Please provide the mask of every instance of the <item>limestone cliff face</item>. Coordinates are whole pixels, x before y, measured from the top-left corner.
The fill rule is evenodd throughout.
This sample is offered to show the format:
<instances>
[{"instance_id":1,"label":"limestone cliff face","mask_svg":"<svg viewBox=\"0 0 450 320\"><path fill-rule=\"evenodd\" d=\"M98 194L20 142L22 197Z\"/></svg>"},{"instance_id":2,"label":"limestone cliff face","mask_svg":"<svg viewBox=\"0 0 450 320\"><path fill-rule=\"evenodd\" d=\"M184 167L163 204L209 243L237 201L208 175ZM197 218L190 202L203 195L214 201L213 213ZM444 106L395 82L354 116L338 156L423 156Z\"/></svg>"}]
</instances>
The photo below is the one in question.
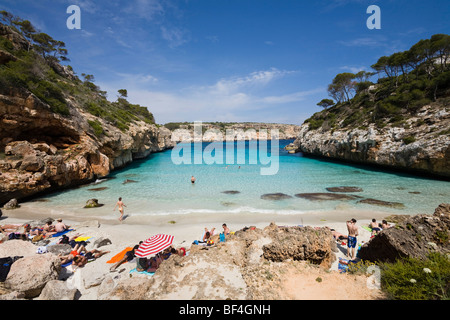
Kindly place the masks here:
<instances>
[{"instance_id":1,"label":"limestone cliff face","mask_svg":"<svg viewBox=\"0 0 450 320\"><path fill-rule=\"evenodd\" d=\"M113 170L124 166L136 159L143 158L154 152L160 151L173 147L170 130L154 124L153 115L144 107L133 105L122 99L121 103L108 102L97 86L92 83L85 84L75 76L71 68L59 64L57 60L44 57L36 53L26 38L15 29L0 23L0 38L4 46L0 49L0 66L11 73L1 73L0 103L0 206L13 198L19 199L45 192L89 182L97 178L106 176ZM58 112L54 102L64 105L63 112ZM33 94L37 88L45 88L37 95ZM27 81L10 81L23 78ZM94 109L89 112L88 104ZM118 124L121 116L122 126ZM14 66L9 62L18 62Z\"/></svg>"},{"instance_id":2,"label":"limestone cliff face","mask_svg":"<svg viewBox=\"0 0 450 320\"><path fill-rule=\"evenodd\" d=\"M201 128L196 130L194 125L195 124L186 124L180 125L179 129L173 130L172 139L177 142L184 141L202 141L206 142L228 140L264 140L273 138L278 139L295 139L298 135L301 127L297 125L287 124L261 123L254 123L244 122L242 123L221 123L221 125L210 123L202 123ZM201 136L197 130L202 131Z\"/></svg>"},{"instance_id":3,"label":"limestone cliff face","mask_svg":"<svg viewBox=\"0 0 450 320\"><path fill-rule=\"evenodd\" d=\"M450 110L448 105L433 104L422 107L415 116L410 117L402 128L389 125L383 128L378 128L372 124L366 129L353 128L347 129L325 130L321 128L310 130L309 122L302 125L298 137L294 143L296 150L306 154L364 164L382 165L387 167L404 169L416 173L422 173L444 178L450 178L450 137L449 133L450 123Z\"/></svg>"},{"instance_id":4,"label":"limestone cliff face","mask_svg":"<svg viewBox=\"0 0 450 320\"><path fill-rule=\"evenodd\" d=\"M76 101L69 101L70 116L62 116L51 111L48 105L26 90L11 90L9 95L0 95L0 205L12 198L21 198L64 187L69 187L88 182L107 175L113 170L124 166L136 159L145 157L152 153L173 147L168 129L140 121L131 122L128 130L124 132L100 118L95 117L79 108ZM97 136L87 120L100 122L104 132L101 136Z\"/></svg>"}]
</instances>

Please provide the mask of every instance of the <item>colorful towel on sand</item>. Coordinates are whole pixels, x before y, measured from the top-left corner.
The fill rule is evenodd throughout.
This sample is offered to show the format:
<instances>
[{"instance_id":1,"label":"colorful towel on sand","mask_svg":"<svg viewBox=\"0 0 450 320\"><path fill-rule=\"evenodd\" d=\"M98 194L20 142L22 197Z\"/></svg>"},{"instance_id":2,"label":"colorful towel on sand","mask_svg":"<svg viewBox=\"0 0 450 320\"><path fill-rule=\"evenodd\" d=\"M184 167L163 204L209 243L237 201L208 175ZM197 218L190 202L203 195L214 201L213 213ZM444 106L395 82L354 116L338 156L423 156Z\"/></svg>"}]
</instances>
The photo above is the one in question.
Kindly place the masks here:
<instances>
[{"instance_id":1,"label":"colorful towel on sand","mask_svg":"<svg viewBox=\"0 0 450 320\"><path fill-rule=\"evenodd\" d=\"M155 273L151 273L146 271L142 271L140 272L136 270L136 268L133 269L129 271L131 272L129 272L130 274L133 273L143 274L151 276L155 275L153 274Z\"/></svg>"},{"instance_id":2,"label":"colorful towel on sand","mask_svg":"<svg viewBox=\"0 0 450 320\"><path fill-rule=\"evenodd\" d=\"M58 237L67 233L74 230L75 229L67 229L69 230L65 230L61 232L55 233L57 234L52 235L52 237Z\"/></svg>"},{"instance_id":3,"label":"colorful towel on sand","mask_svg":"<svg viewBox=\"0 0 450 320\"><path fill-rule=\"evenodd\" d=\"M370 232L372 232L372 228L368 226L362 226L362 228Z\"/></svg>"},{"instance_id":4,"label":"colorful towel on sand","mask_svg":"<svg viewBox=\"0 0 450 320\"><path fill-rule=\"evenodd\" d=\"M74 240L77 242L86 241L92 238L93 237L79 237Z\"/></svg>"},{"instance_id":5,"label":"colorful towel on sand","mask_svg":"<svg viewBox=\"0 0 450 320\"><path fill-rule=\"evenodd\" d=\"M120 261L125 256L126 252L130 251L134 248L128 247L127 247L119 253L112 257L107 263L116 263Z\"/></svg>"}]
</instances>

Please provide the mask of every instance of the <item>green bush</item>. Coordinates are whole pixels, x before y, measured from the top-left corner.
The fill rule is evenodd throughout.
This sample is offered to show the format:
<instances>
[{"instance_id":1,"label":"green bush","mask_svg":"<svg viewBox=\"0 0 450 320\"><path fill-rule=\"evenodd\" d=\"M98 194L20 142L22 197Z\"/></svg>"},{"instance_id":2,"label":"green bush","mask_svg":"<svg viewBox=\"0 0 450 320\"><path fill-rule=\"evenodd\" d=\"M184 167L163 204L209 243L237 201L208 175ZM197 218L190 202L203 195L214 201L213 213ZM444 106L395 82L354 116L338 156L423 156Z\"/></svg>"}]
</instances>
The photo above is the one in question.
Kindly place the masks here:
<instances>
[{"instance_id":1,"label":"green bush","mask_svg":"<svg viewBox=\"0 0 450 320\"><path fill-rule=\"evenodd\" d=\"M31 91L41 100L47 103L50 107L53 112L64 115L69 115L70 113L69 109L65 100L62 90L52 83L45 80L40 80L37 84Z\"/></svg>"},{"instance_id":2,"label":"green bush","mask_svg":"<svg viewBox=\"0 0 450 320\"><path fill-rule=\"evenodd\" d=\"M104 134L104 131L102 126L100 122L97 120L94 121L88 120L89 125L93 128L94 132L94 134L98 137L99 137Z\"/></svg>"},{"instance_id":3,"label":"green bush","mask_svg":"<svg viewBox=\"0 0 450 320\"><path fill-rule=\"evenodd\" d=\"M397 260L395 263L386 263L380 264L381 272L381 289L388 294L389 298L401 300L434 300L449 299L450 279L450 258L446 255L434 252L429 254L427 259L423 260L414 258L405 258Z\"/></svg>"},{"instance_id":4,"label":"green bush","mask_svg":"<svg viewBox=\"0 0 450 320\"><path fill-rule=\"evenodd\" d=\"M413 136L406 136L408 137L403 138L403 142L407 145L416 141L415 137Z\"/></svg>"}]
</instances>

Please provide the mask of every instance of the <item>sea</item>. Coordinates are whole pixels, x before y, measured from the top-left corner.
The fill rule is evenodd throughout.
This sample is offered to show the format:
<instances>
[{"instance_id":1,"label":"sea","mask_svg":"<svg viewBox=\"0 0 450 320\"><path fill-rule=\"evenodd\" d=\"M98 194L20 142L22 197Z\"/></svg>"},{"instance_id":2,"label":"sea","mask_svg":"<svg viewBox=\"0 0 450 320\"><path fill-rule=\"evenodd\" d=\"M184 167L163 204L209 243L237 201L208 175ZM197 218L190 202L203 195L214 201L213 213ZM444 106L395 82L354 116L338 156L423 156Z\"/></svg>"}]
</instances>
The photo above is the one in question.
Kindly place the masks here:
<instances>
[{"instance_id":1,"label":"sea","mask_svg":"<svg viewBox=\"0 0 450 320\"><path fill-rule=\"evenodd\" d=\"M302 153L291 154L283 148L294 140L252 141L186 143L180 144L174 149L152 154L145 159L135 161L125 168L114 171L107 177L76 188L64 190L44 196L32 202L32 208L57 216L73 215L117 220L119 213L112 210L120 196L125 205L126 217L185 216L233 215L261 216L266 214L295 215L340 209L383 211L387 214L414 214L423 213L432 214L439 203L450 202L450 182L362 165L357 165L306 157ZM320 201L296 197L300 193L327 193L327 187L356 186L363 191L350 193L359 197L348 200L328 200ZM368 198L404 204L400 209L359 202ZM83 209L87 199L97 198L102 207L90 209ZM263 194L281 193L289 196L279 200L264 199ZM197 180L191 184L192 175Z\"/></svg>"}]
</instances>

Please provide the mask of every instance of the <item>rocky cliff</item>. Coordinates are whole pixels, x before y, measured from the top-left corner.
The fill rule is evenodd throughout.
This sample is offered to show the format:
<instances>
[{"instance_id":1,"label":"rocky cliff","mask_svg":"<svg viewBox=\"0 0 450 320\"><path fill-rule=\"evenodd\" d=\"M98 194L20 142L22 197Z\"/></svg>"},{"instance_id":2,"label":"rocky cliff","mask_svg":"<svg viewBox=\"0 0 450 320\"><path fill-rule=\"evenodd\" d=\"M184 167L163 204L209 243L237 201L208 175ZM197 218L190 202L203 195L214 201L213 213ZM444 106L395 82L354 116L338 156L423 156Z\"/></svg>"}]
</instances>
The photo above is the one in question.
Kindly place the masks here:
<instances>
[{"instance_id":1,"label":"rocky cliff","mask_svg":"<svg viewBox=\"0 0 450 320\"><path fill-rule=\"evenodd\" d=\"M420 40L408 50L381 57L371 67L375 72L342 73L337 75L328 87L328 93L334 100L324 99L317 104L325 109L306 120L293 147L305 154L365 164L376 165L438 177L450 179L450 64L446 61L450 53L450 36L445 34L435 34L429 39ZM370 79L374 79L376 75L377 82L373 83Z\"/></svg>"},{"instance_id":2,"label":"rocky cliff","mask_svg":"<svg viewBox=\"0 0 450 320\"><path fill-rule=\"evenodd\" d=\"M302 124L298 137L294 142L295 148L299 151L309 155L341 160L356 163L384 166L390 168L410 171L414 173L420 173L450 179L450 138L449 134L450 122L450 105L446 99L438 102L426 105L419 109L417 113L404 121L400 127L392 123L380 128L375 124L368 124L367 127L362 126L355 128L341 128L332 130L322 127L315 129L311 129L311 123Z\"/></svg>"},{"instance_id":3,"label":"rocky cliff","mask_svg":"<svg viewBox=\"0 0 450 320\"><path fill-rule=\"evenodd\" d=\"M299 135L300 126L291 124L259 123L244 122L240 123L201 123L201 128L199 124L197 130L194 123L171 123L164 125L173 130L173 139L176 141L202 141L206 142L228 140L245 140L272 139L272 135L274 139L294 139Z\"/></svg>"},{"instance_id":4,"label":"rocky cliff","mask_svg":"<svg viewBox=\"0 0 450 320\"><path fill-rule=\"evenodd\" d=\"M124 166L136 159L143 158L152 153L173 147L170 129L153 124L153 117L145 107L135 106L122 99L115 103L108 102L98 87L87 81L81 82L68 68L61 65L53 59L43 58L32 51L27 51L28 42L21 34L6 26L0 24L0 83L0 194L0 206L12 198L23 198L41 193L92 181L99 177L107 176L113 170Z\"/></svg>"}]
</instances>

